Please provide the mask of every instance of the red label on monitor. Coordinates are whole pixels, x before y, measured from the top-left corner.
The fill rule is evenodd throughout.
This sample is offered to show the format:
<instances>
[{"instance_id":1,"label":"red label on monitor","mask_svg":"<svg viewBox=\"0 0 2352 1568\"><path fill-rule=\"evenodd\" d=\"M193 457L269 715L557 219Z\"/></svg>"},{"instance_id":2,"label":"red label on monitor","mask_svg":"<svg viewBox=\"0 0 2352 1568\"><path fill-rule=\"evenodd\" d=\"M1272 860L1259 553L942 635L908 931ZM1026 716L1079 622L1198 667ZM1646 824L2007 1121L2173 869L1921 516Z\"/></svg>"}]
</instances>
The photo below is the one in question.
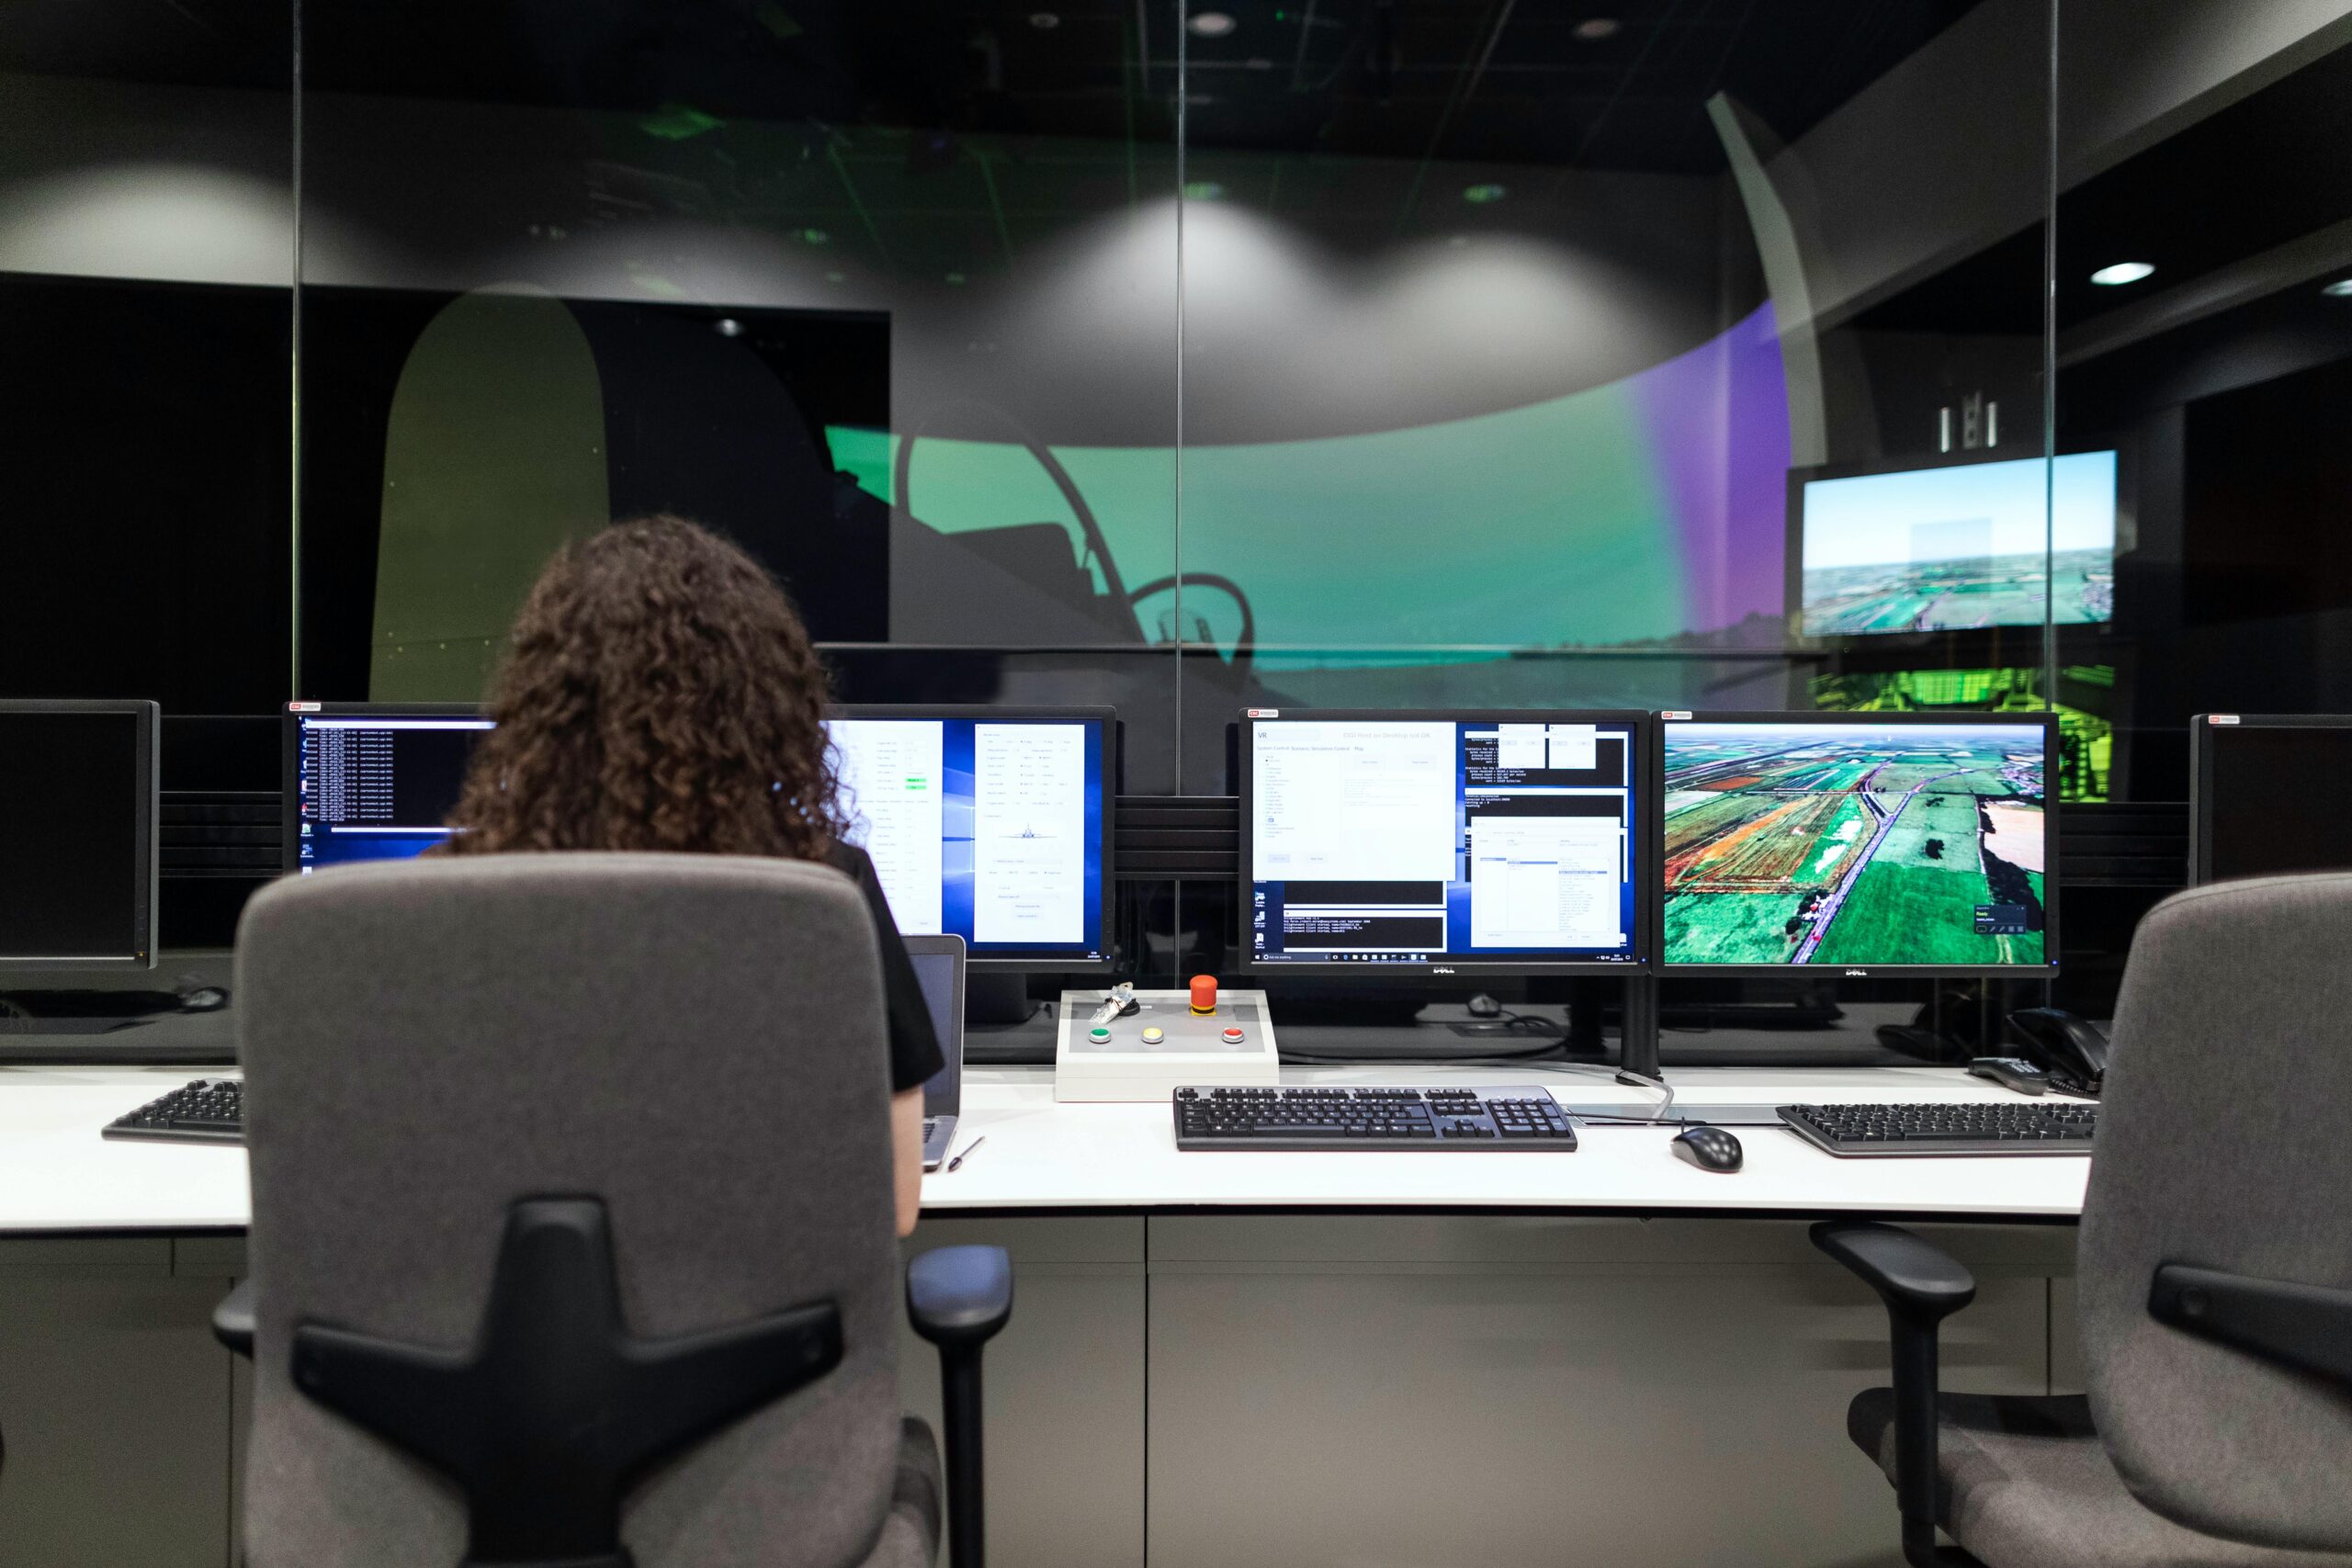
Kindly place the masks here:
<instances>
[{"instance_id":1,"label":"red label on monitor","mask_svg":"<svg viewBox=\"0 0 2352 1568\"><path fill-rule=\"evenodd\" d=\"M2208 721L2210 726L2227 726L2240 724L2240 716L2217 714L2208 716Z\"/></svg>"},{"instance_id":2,"label":"red label on monitor","mask_svg":"<svg viewBox=\"0 0 2352 1568\"><path fill-rule=\"evenodd\" d=\"M321 711L322 705L318 702L297 702L288 703L288 712L316 712Z\"/></svg>"},{"instance_id":3,"label":"red label on monitor","mask_svg":"<svg viewBox=\"0 0 2352 1568\"><path fill-rule=\"evenodd\" d=\"M1247 716L1253 718L1279 718L1280 710L1275 708L1252 708L1247 710Z\"/></svg>"},{"instance_id":4,"label":"red label on monitor","mask_svg":"<svg viewBox=\"0 0 2352 1568\"><path fill-rule=\"evenodd\" d=\"M1668 710L1662 712L1660 716L1663 720L1690 720L1692 716L1691 712L1687 710Z\"/></svg>"}]
</instances>

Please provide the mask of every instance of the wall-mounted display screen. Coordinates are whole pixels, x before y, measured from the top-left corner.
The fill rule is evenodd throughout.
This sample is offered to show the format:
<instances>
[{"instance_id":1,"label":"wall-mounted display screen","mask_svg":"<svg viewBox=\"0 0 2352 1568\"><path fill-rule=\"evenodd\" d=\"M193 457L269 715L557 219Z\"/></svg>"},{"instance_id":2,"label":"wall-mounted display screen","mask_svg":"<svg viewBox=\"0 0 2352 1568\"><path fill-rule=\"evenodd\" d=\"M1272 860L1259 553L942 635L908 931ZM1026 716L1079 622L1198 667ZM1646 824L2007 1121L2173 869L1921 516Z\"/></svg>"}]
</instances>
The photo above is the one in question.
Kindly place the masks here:
<instances>
[{"instance_id":1,"label":"wall-mounted display screen","mask_svg":"<svg viewBox=\"0 0 2352 1568\"><path fill-rule=\"evenodd\" d=\"M2120 453L2101 450L2064 455L2047 464L2039 457L1798 479L1795 484L1801 568L1801 631L1808 637L1957 630L2004 626L2041 626L2047 616L2057 624L2105 623L2112 619Z\"/></svg>"},{"instance_id":2,"label":"wall-mounted display screen","mask_svg":"<svg viewBox=\"0 0 2352 1568\"><path fill-rule=\"evenodd\" d=\"M1664 960L1668 965L1773 967L1798 965L1975 971L2045 966L2055 953L2054 885L2046 879L2053 834L2044 793L2052 724L2042 715L1954 722L1878 716L1671 716L1664 723Z\"/></svg>"}]
</instances>

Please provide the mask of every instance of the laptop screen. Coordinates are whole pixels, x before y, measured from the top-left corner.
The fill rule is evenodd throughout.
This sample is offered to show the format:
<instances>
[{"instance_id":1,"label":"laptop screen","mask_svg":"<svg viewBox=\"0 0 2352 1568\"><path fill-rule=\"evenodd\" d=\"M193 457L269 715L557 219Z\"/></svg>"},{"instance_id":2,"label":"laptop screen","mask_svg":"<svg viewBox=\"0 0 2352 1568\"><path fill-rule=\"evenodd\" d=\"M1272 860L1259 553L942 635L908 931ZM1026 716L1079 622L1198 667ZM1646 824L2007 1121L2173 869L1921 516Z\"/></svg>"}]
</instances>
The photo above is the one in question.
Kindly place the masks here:
<instances>
[{"instance_id":1,"label":"laptop screen","mask_svg":"<svg viewBox=\"0 0 2352 1568\"><path fill-rule=\"evenodd\" d=\"M944 1057L944 1066L925 1083L924 1110L926 1116L958 1114L960 1106L960 1075L963 1027L960 975L964 961L960 951L924 951L930 944L917 940L910 942L910 955Z\"/></svg>"}]
</instances>

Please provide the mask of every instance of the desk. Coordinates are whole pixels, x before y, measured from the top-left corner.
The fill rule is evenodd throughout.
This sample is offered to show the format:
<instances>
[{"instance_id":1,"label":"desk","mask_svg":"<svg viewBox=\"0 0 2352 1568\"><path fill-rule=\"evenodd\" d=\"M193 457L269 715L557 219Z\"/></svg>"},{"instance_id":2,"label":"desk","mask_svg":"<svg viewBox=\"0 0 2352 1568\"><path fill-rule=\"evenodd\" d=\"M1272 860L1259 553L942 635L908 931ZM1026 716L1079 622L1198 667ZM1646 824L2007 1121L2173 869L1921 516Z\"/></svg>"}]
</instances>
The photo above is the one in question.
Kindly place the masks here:
<instances>
[{"instance_id":1,"label":"desk","mask_svg":"<svg viewBox=\"0 0 2352 1568\"><path fill-rule=\"evenodd\" d=\"M1578 1153L1436 1152L1179 1153L1166 1103L1056 1103L1050 1068L998 1067L970 1071L957 1146L984 1133L989 1141L961 1170L925 1179L927 1213L1308 1209L1776 1214L1874 1213L1997 1220L2065 1221L2079 1214L2088 1161L2068 1157L1838 1160L1775 1128L1740 1129L1747 1168L1730 1176L1698 1171L1670 1156L1668 1133L1645 1127L1586 1126ZM243 1157L234 1147L101 1140L96 1127L195 1075L190 1068L86 1067L0 1068L0 1235L142 1232L178 1235L241 1231L250 1215ZM1870 1100L2003 1099L2008 1092L1954 1069L1698 1068L1673 1073L1679 1107ZM1398 1066L1284 1069L1284 1082L1331 1084L1480 1082L1542 1083L1565 1101L1649 1107L1653 1094L1614 1084L1606 1073L1546 1066Z\"/></svg>"},{"instance_id":2,"label":"desk","mask_svg":"<svg viewBox=\"0 0 2352 1568\"><path fill-rule=\"evenodd\" d=\"M989 1137L961 1171L928 1178L920 1246L982 1239L1009 1247L1018 1269L1019 1309L989 1359L990 1532L1001 1559L1033 1568L1340 1568L1343 1564L1722 1564L1853 1568L1894 1561L1887 1489L1843 1438L1845 1399L1883 1372L1883 1318L1867 1292L1805 1245L1804 1220L1824 1213L1895 1214L1921 1221L1979 1271L1980 1303L1951 1325L1945 1363L1951 1386L1995 1393L2072 1387L2072 1240L2088 1162L2072 1157L1837 1160L1775 1129L1741 1129L1747 1168L1712 1176L1672 1158L1664 1129L1588 1127L1578 1153L1177 1153L1165 1104L1057 1104L1046 1068L972 1068L958 1145ZM0 1488L0 1538L50 1568L227 1562L234 1373L203 1329L210 1303L240 1267L248 1201L241 1150L100 1140L104 1122L192 1076L187 1068L0 1068L0 1415L10 1450ZM2003 1096L1951 1069L1676 1070L1679 1105ZM1541 1082L1566 1101L1646 1106L1654 1097L1587 1070L1396 1066L1285 1070L1290 1082ZM902 1356L910 1407L935 1410L933 1363L910 1338ZM115 1507L124 1472L149 1478L141 1509Z\"/></svg>"}]
</instances>

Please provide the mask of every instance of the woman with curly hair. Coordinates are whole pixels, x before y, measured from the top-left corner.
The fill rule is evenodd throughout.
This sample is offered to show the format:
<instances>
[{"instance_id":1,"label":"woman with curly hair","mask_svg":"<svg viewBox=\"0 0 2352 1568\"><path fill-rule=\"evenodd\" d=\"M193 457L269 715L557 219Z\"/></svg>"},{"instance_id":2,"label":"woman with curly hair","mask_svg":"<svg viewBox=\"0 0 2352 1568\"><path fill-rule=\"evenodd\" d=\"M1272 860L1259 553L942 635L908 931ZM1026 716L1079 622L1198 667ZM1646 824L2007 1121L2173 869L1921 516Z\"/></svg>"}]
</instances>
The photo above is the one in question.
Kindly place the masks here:
<instances>
[{"instance_id":1,"label":"woman with curly hair","mask_svg":"<svg viewBox=\"0 0 2352 1568\"><path fill-rule=\"evenodd\" d=\"M778 584L743 551L689 522L660 514L618 524L558 552L524 601L487 708L496 724L475 751L443 852L453 854L595 850L746 854L827 863L853 877L866 899L879 941L888 1008L898 1225L902 1235L913 1229L920 1200L923 1084L944 1060L919 985L868 856L842 840L835 775L823 727L829 683L798 615Z\"/></svg>"}]
</instances>

